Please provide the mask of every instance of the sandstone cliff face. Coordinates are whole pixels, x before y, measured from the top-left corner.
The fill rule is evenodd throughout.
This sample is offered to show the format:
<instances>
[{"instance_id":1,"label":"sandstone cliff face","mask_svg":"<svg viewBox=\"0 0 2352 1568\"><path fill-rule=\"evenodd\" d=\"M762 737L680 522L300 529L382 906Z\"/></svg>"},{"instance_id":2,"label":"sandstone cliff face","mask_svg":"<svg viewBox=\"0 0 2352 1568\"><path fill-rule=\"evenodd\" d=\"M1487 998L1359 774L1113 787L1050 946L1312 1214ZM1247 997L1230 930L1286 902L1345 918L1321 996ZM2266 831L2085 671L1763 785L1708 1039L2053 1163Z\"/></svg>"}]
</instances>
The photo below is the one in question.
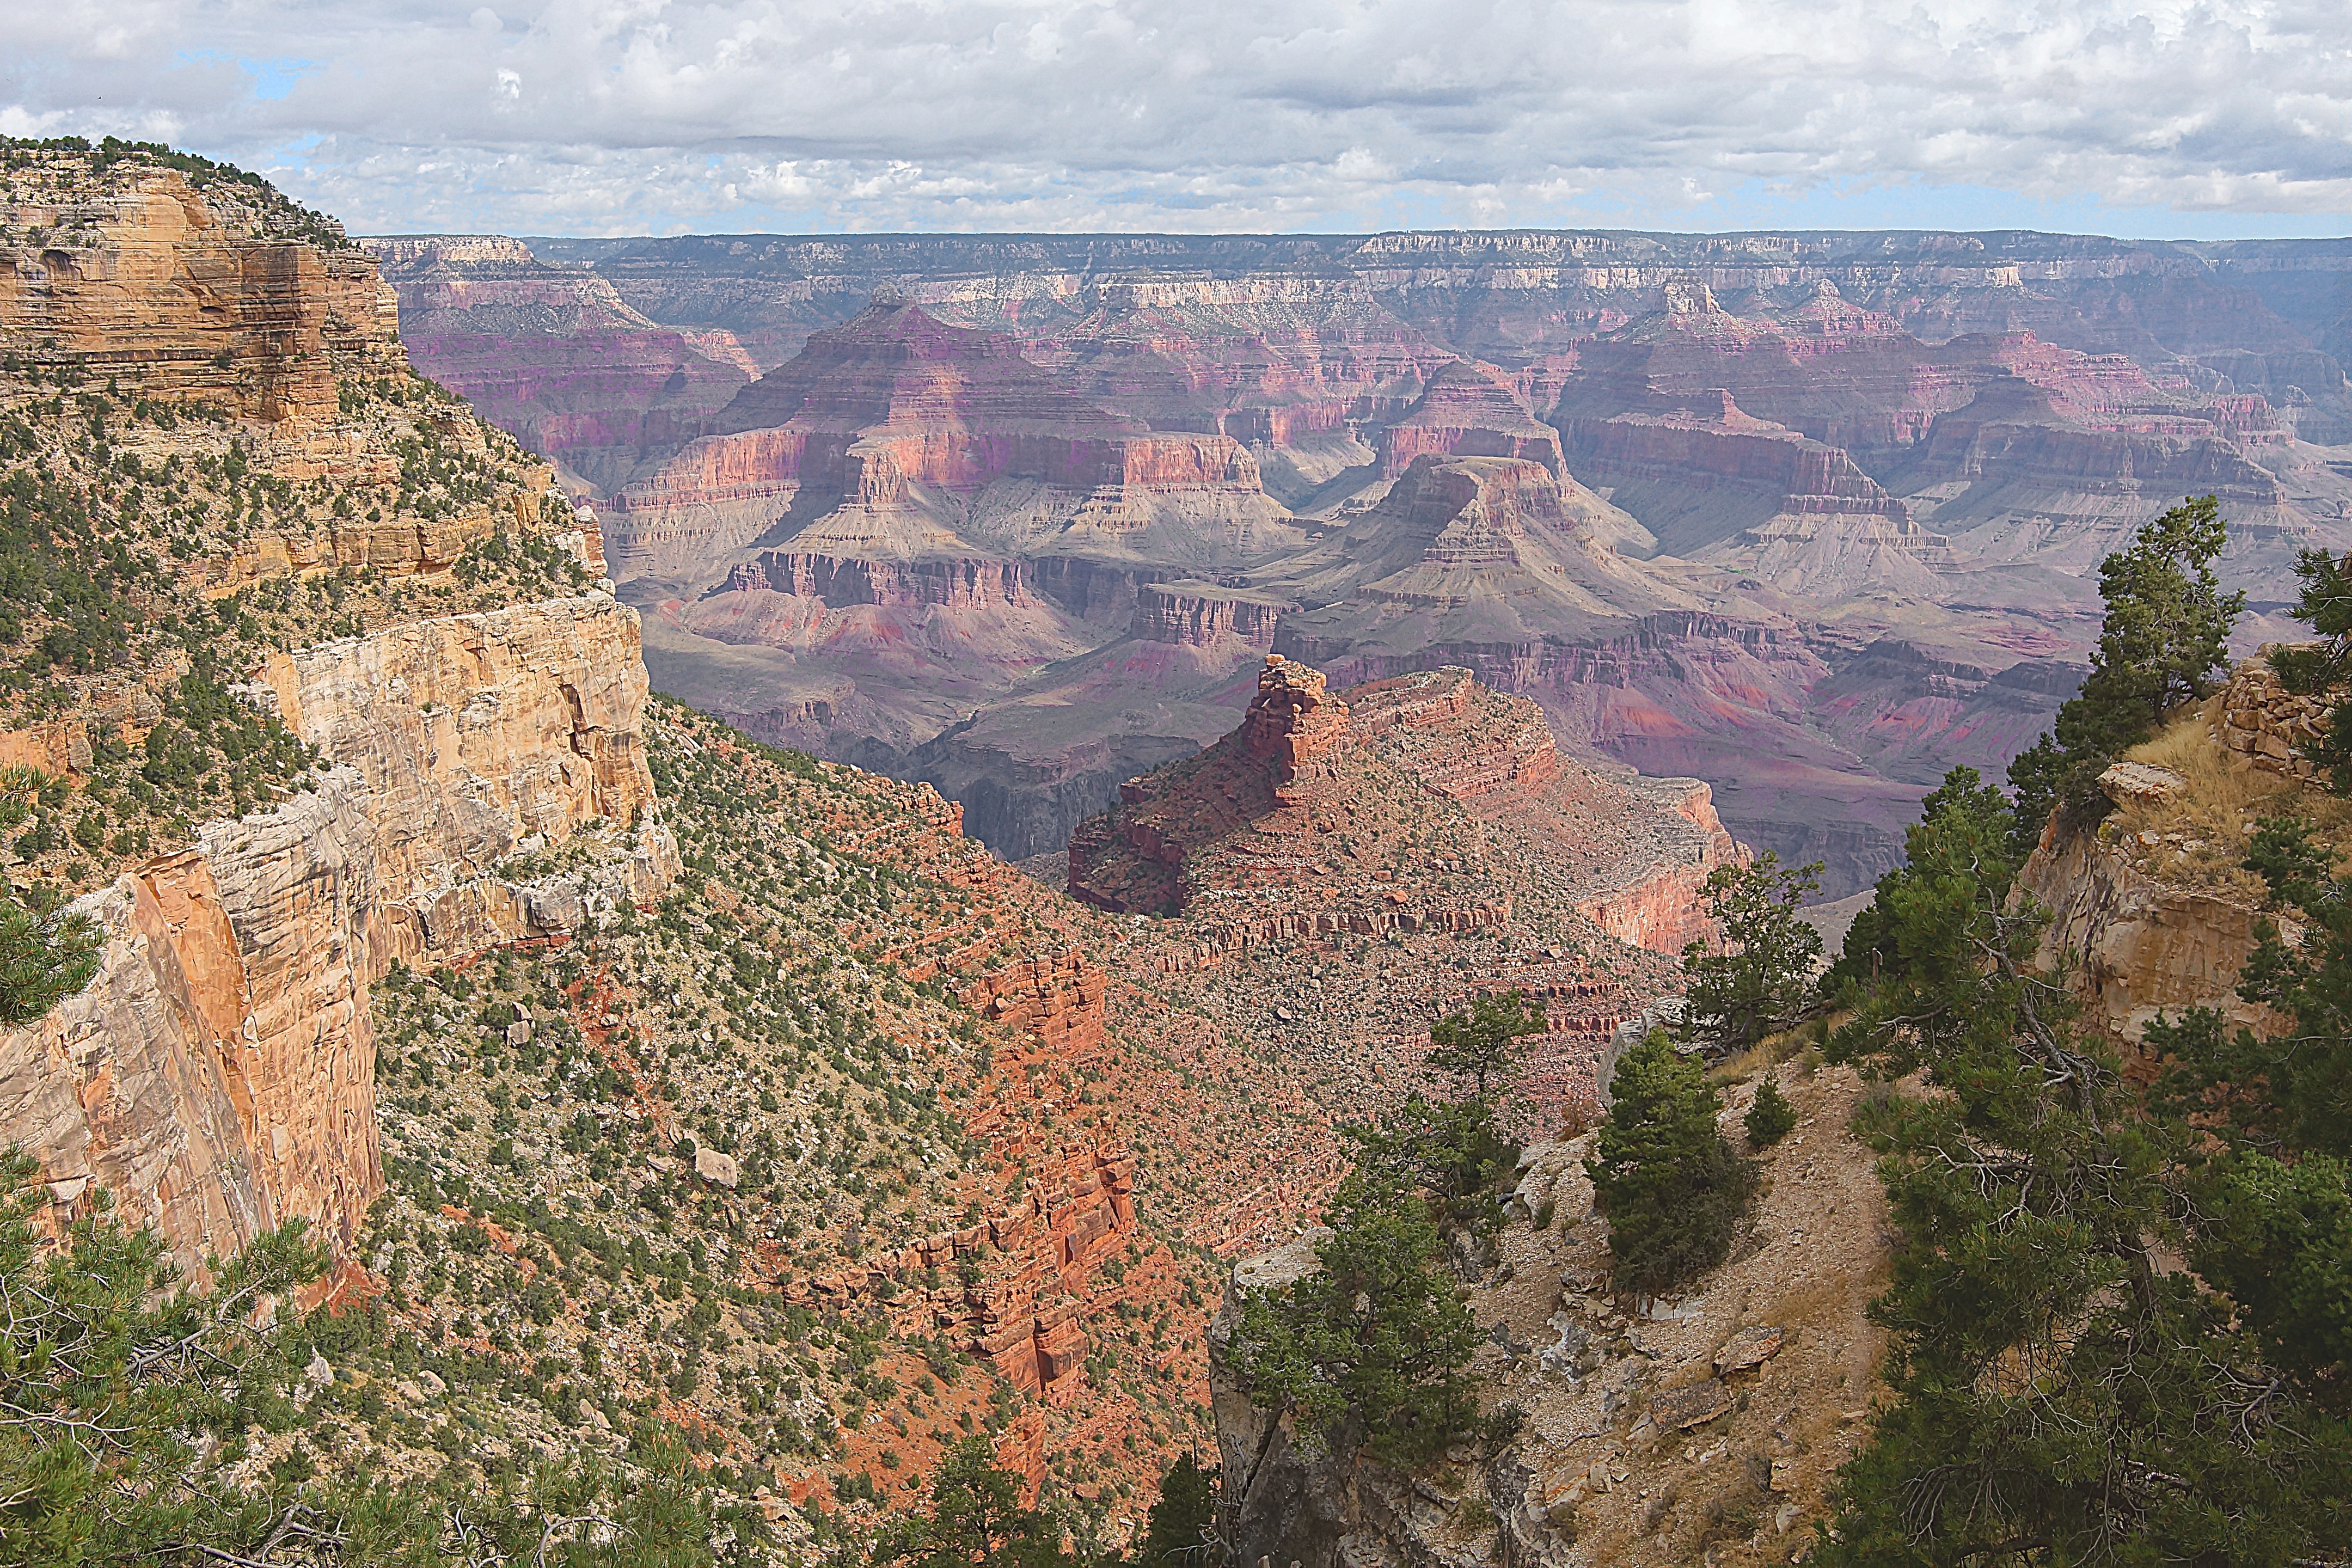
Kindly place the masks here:
<instances>
[{"instance_id":1,"label":"sandstone cliff face","mask_svg":"<svg viewBox=\"0 0 2352 1568\"><path fill-rule=\"evenodd\" d=\"M286 213L236 189L198 192L175 170L126 170L95 187L87 181L44 178L37 168L12 184L5 227L33 241L0 247L0 330L52 339L94 377L139 375L152 395L202 399L263 419L319 418L336 407L336 385L327 350L400 363L396 295L379 279L374 259L355 249L321 249L297 236Z\"/></svg>"},{"instance_id":2,"label":"sandstone cliff face","mask_svg":"<svg viewBox=\"0 0 2352 1568\"><path fill-rule=\"evenodd\" d=\"M1403 418L1381 430L1379 447L1383 474L1400 476L1423 454L1521 458L1539 463L1556 479L1565 476L1558 433L1538 421L1513 388L1491 373L1459 360L1440 369L1428 383L1421 399Z\"/></svg>"},{"instance_id":3,"label":"sandstone cliff face","mask_svg":"<svg viewBox=\"0 0 2352 1568\"><path fill-rule=\"evenodd\" d=\"M2019 887L2052 914L2036 959L2046 968L2066 963L2087 1025L2124 1043L2136 1043L2151 1019L2193 1007L2217 1007L2234 1023L2274 1024L2265 1010L2243 1003L2235 994L2242 969L2255 946L2254 927L2262 912L2250 902L2167 884L2136 868L2122 852L2093 833L2058 834L2055 822L2019 875Z\"/></svg>"},{"instance_id":4,"label":"sandstone cliff face","mask_svg":"<svg viewBox=\"0 0 2352 1568\"><path fill-rule=\"evenodd\" d=\"M633 611L596 595L419 623L280 657L263 674L287 724L326 753L317 788L245 819L205 826L194 849L140 866L84 903L109 938L99 979L31 1026L0 1035L0 1142L22 1143L66 1201L103 1185L132 1218L154 1225L189 1268L288 1218L302 1217L341 1248L381 1189L367 986L393 963L447 963L499 942L565 934L601 909L656 898L677 871L676 847L648 812L653 797L639 731L646 689ZM562 873L499 865L518 849L571 853L578 867Z\"/></svg>"}]
</instances>

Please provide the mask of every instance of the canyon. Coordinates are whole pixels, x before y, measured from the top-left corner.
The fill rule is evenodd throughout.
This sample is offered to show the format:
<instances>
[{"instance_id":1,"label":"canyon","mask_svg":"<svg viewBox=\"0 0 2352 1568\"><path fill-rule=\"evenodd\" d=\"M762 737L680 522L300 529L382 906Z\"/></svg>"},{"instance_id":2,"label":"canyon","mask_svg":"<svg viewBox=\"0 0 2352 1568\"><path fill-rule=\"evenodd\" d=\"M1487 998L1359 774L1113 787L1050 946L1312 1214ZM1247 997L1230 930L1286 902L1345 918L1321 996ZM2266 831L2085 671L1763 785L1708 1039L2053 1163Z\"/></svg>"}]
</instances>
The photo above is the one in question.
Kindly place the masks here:
<instances>
[{"instance_id":1,"label":"canyon","mask_svg":"<svg viewBox=\"0 0 2352 1568\"><path fill-rule=\"evenodd\" d=\"M1829 893L1853 891L1894 861L1912 804L1952 763L1995 769L2046 725L2083 668L2096 625L2095 564L2142 521L2188 493L2217 494L2233 530L2223 574L2255 602L2247 643L2272 635L2294 549L2352 543L2342 245L2158 244L2039 234L1454 234L1340 237L748 237L588 240L414 237L373 241L404 303L419 363L510 430L530 433L609 528L623 595L644 611L656 683L771 739L936 784L969 807L971 827L1011 859L1054 854L1126 778L1214 742L1249 699L1248 668L1268 649L1328 668L1343 683L1452 665L1540 703L1577 753L1707 780L1733 832L1789 859L1825 861ZM912 331L936 384L884 409L875 334Z\"/></svg>"},{"instance_id":2,"label":"canyon","mask_svg":"<svg viewBox=\"0 0 2352 1568\"><path fill-rule=\"evenodd\" d=\"M1808 1057L1738 1069L1722 1127L1776 1074L1798 1111L1754 1226L1708 1288L1675 1304L1614 1299L1585 1161L1608 1064L1681 984L1684 945L1717 940L1705 884L1762 846L1827 862L1832 894L1883 869L1925 784L1955 761L1997 769L2073 689L2098 542L2200 477L2242 509L2233 581L2329 531L2339 378L2309 254L1990 240L1529 236L1271 240L376 241L364 250L255 179L179 154L11 142L0 290L0 552L32 583L0 626L0 795L11 900L49 941L88 921L89 980L0 1034L0 1142L34 1162L20 1194L43 1237L114 1222L146 1228L194 1281L287 1221L303 1221L331 1267L253 1319L305 1333L299 1397L205 1459L231 1487L417 1486L437 1521L547 1472L685 1489L705 1546L745 1562L849 1562L970 1437L1089 1553L1130 1546L1172 1461L1214 1448L1245 1538L1277 1561L1788 1561L1860 1439L1877 1368L1884 1197L1849 1119L1872 1088ZM1520 1407L1517 1436L1409 1483L1321 1465L1235 1387L1227 1294L1298 1268L1361 1124L1428 1086L1437 1022L1505 993L1538 1016L1498 1113L1520 1156L1493 1261L1472 1289L1482 1399ZM2108 826L2048 839L2024 871L2094 1022L2128 1044L2154 1009L2221 1000L2252 929L2237 805L2315 795L2294 753L2318 718L2256 664L2111 776Z\"/></svg>"},{"instance_id":3,"label":"canyon","mask_svg":"<svg viewBox=\"0 0 2352 1568\"><path fill-rule=\"evenodd\" d=\"M1332 683L1272 647L1286 617L1336 582L1419 615L1508 576L1528 623L1632 629L1689 595L1610 543L1636 527L1573 480L1507 381L1434 358L1380 493L1333 529L1283 507L1239 437L1160 430L1057 387L1008 338L885 300L760 374L709 378L670 410L684 441L628 485L576 500L520 440L413 372L374 259L260 183L194 159L10 142L12 265L0 295L0 460L53 531L0 536L13 569L52 574L5 625L0 725L11 898L52 938L86 921L96 965L85 984L0 1032L0 1145L30 1157L25 1200L42 1236L112 1223L145 1229L199 1288L260 1237L299 1221L331 1267L261 1312L325 1343L297 1414L218 1458L227 1485L365 1473L455 1502L542 1459L644 1482L670 1453L714 1529L800 1561L863 1539L969 1433L1087 1542L1128 1542L1173 1457L1209 1439L1208 1324L1231 1260L1298 1234L1348 1164L1344 1126L1419 1083L1434 1021L1503 985L1543 1010L1512 1119L1545 1135L1589 1111L1608 1040L1675 984L1681 944L1711 937L1699 885L1744 854L1696 778L1645 778L1562 747L1544 706L1452 664ZM846 715L979 782L1024 742L1046 784L1083 755L1096 783L996 807L1066 855L1048 886L971 837L975 801L774 744ZM682 648L735 647L798 682L799 706L698 711L654 690ZM658 336L596 290L551 289L504 320ZM488 309L465 267L530 281L538 264L492 241L455 255L426 313ZM1274 588L1234 579L1277 554L1296 569ZM1335 617L1325 635L1372 645L1383 629ZM862 685L826 663L863 637Z\"/></svg>"}]
</instances>

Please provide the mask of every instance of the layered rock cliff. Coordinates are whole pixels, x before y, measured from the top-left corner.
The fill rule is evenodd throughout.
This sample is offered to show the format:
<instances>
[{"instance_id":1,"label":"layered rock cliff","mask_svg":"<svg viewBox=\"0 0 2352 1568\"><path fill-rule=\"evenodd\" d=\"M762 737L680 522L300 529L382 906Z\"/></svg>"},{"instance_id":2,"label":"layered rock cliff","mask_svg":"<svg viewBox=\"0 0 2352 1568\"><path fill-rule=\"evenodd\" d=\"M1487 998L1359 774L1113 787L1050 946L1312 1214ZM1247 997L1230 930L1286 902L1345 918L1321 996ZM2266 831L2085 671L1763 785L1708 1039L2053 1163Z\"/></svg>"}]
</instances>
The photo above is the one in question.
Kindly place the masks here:
<instances>
[{"instance_id":1,"label":"layered rock cliff","mask_svg":"<svg viewBox=\"0 0 2352 1568\"><path fill-rule=\"evenodd\" d=\"M404 371L389 291L331 226L231 171L58 149L33 158L10 227L51 231L47 248L18 252L0 287L0 328L10 347L11 459L72 476L87 526L114 540L120 640L46 668L41 701L69 717L10 733L6 752L57 776L45 785L85 826L61 852L27 838L16 849L37 900L74 893L105 938L97 978L33 1024L0 1036L0 1136L38 1159L63 1217L102 1189L192 1268L289 1218L303 1218L344 1253L382 1187L370 989L394 963L445 964L500 942L564 936L622 904L655 900L677 871L676 852L656 817L639 732L646 689L635 614L588 584L603 570L595 531L548 493L548 472ZM103 378L110 392L81 409L112 449L81 450L51 430L37 389Z\"/></svg>"},{"instance_id":2,"label":"layered rock cliff","mask_svg":"<svg viewBox=\"0 0 2352 1568\"><path fill-rule=\"evenodd\" d=\"M0 262L0 332L67 359L92 380L134 378L152 395L206 401L262 420L320 422L337 410L337 359L384 369L401 363L395 293L380 279L373 258L343 244L341 230L254 183L200 171L201 189L184 172L135 158L99 167L88 153L12 159Z\"/></svg>"},{"instance_id":3,"label":"layered rock cliff","mask_svg":"<svg viewBox=\"0 0 2352 1568\"><path fill-rule=\"evenodd\" d=\"M1466 670L1435 670L1330 693L1319 669L1269 654L1240 728L1200 757L1122 784L1119 804L1071 837L1067 885L1076 898L1120 912L1187 913L1211 952L1300 935L1505 928L1530 898L1557 904L1629 945L1669 952L1708 932L1696 889L1711 868L1740 855L1696 781L1613 781L1559 756L1540 708L1481 688Z\"/></svg>"}]
</instances>

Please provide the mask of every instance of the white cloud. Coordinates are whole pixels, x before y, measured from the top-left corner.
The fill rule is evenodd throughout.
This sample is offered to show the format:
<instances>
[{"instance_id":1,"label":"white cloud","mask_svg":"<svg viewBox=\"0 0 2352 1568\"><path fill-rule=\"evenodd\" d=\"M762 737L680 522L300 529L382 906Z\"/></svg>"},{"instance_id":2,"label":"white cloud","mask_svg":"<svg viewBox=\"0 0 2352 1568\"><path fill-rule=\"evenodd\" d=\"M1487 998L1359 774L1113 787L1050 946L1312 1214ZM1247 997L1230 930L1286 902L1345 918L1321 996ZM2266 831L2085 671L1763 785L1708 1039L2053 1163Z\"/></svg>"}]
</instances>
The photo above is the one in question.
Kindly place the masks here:
<instances>
[{"instance_id":1,"label":"white cloud","mask_svg":"<svg viewBox=\"0 0 2352 1568\"><path fill-rule=\"evenodd\" d=\"M363 229L480 227L531 232L666 232L712 226L867 229L1355 227L1456 222L1675 226L1934 211L1939 191L1955 212L2116 211L2220 215L2248 231L2352 215L2352 8L2334 0L523 0L500 11L411 0L250 0L201 7L159 0L18 0L0 74L0 126L174 137L260 168Z\"/></svg>"}]
</instances>

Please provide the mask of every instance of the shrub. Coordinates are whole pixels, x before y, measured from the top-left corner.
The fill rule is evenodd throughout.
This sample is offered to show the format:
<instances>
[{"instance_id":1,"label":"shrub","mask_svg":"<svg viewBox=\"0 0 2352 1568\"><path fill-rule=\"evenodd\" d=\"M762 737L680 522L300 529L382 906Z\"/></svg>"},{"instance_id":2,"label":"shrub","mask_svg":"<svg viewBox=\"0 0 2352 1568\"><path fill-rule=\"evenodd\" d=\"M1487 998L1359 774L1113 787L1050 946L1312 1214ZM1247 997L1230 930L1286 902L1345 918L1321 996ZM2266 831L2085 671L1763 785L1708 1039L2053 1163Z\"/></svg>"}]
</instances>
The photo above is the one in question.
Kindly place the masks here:
<instances>
[{"instance_id":1,"label":"shrub","mask_svg":"<svg viewBox=\"0 0 2352 1568\"><path fill-rule=\"evenodd\" d=\"M1612 1079L1612 1108L1601 1132L1596 1163L1591 1173L1599 1204L1611 1222L1611 1247L1618 1286L1643 1295L1657 1295L1686 1284L1725 1258L1756 1186L1756 1174L1716 1128L1720 1099L1697 1060L1677 1054L1663 1031L1654 1031L1622 1058Z\"/></svg>"},{"instance_id":2,"label":"shrub","mask_svg":"<svg viewBox=\"0 0 2352 1568\"><path fill-rule=\"evenodd\" d=\"M1793 1130L1798 1121L1795 1109L1780 1089L1774 1077L1768 1072L1759 1086L1756 1098L1744 1121L1743 1126L1751 1147L1761 1149L1771 1146Z\"/></svg>"}]
</instances>

